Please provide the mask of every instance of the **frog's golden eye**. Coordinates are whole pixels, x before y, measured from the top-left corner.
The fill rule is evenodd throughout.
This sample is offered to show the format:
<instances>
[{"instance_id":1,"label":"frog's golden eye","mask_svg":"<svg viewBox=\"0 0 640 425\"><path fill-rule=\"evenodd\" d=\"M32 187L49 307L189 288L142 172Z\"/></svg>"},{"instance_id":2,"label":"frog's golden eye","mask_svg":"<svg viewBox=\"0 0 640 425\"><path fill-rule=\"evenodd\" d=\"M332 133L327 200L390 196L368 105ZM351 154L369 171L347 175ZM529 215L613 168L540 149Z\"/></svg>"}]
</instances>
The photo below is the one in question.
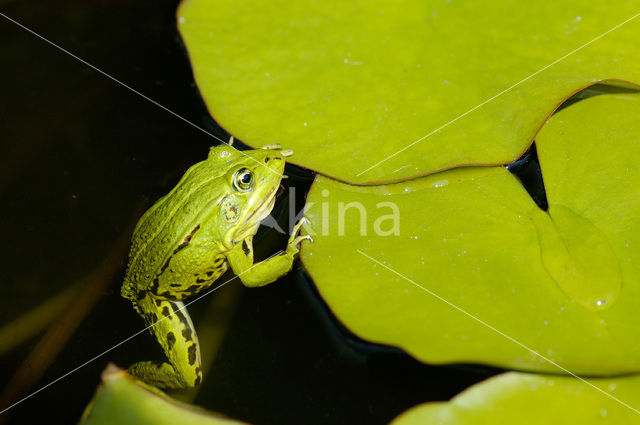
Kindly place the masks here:
<instances>
[{"instance_id":1,"label":"frog's golden eye","mask_svg":"<svg viewBox=\"0 0 640 425\"><path fill-rule=\"evenodd\" d=\"M243 192L249 191L253 188L254 182L253 174L248 168L242 168L235 172L233 179L233 183L234 189Z\"/></svg>"}]
</instances>

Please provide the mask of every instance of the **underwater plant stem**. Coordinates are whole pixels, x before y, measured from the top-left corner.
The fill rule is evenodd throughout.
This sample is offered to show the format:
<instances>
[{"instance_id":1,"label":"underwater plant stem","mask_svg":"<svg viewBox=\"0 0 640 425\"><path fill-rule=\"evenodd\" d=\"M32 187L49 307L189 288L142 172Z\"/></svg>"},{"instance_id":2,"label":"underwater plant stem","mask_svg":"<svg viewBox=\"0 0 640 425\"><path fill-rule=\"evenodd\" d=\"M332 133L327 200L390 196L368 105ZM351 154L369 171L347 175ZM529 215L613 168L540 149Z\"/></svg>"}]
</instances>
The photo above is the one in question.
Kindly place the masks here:
<instances>
[{"instance_id":1,"label":"underwater plant stem","mask_svg":"<svg viewBox=\"0 0 640 425\"><path fill-rule=\"evenodd\" d=\"M35 347L22 363L8 384L0 395L0 406L8 406L17 400L33 387L53 362L77 328L102 296L109 285L123 266L123 260L126 256L130 239L134 226L142 211L142 204L136 208L131 222L116 240L107 254L95 269L76 284L81 290L77 292L75 297L66 310L50 327ZM0 424L6 421L10 415L4 415L0 418Z\"/></svg>"}]
</instances>

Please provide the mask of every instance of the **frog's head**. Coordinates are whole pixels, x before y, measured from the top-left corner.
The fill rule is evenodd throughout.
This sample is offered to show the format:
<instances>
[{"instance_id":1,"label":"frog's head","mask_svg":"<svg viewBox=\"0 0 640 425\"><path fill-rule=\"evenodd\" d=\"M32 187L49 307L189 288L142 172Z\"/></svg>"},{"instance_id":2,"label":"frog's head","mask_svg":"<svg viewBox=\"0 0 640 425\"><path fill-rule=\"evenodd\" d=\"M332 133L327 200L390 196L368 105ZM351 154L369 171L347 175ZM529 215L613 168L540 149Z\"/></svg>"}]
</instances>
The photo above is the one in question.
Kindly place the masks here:
<instances>
[{"instance_id":1,"label":"frog's head","mask_svg":"<svg viewBox=\"0 0 640 425\"><path fill-rule=\"evenodd\" d=\"M209 158L226 163L226 173L222 176L226 188L224 196L220 199L218 212L219 216L219 229L223 244L228 248L256 233L260 222L269 215L274 205L276 193L281 181L284 170L285 162L284 156L277 150L262 149L243 151L238 151L226 145L222 145L212 148L209 154Z\"/></svg>"}]
</instances>

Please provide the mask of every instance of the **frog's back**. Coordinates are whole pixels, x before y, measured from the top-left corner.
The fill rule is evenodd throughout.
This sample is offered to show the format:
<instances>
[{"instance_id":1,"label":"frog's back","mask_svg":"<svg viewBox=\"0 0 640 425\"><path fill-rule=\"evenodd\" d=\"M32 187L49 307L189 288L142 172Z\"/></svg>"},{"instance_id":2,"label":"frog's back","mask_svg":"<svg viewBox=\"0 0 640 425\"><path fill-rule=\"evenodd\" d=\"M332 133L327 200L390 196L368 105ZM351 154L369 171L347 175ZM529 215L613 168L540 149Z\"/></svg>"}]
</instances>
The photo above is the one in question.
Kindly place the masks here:
<instances>
[{"instance_id":1,"label":"frog's back","mask_svg":"<svg viewBox=\"0 0 640 425\"><path fill-rule=\"evenodd\" d=\"M155 203L142 217L134 230L126 275L122 290L123 296L132 299L139 293L149 290L152 285L158 285L159 277L166 273L171 264L171 272L178 273L178 279L172 284L177 286L184 273L191 272L197 273L200 268L210 267L214 262L217 268L227 266L220 261L225 249L219 241L215 226L211 226L212 221L215 223L219 203L225 196L224 185L219 184L228 169L216 161L206 160L192 166L185 174L173 190Z\"/></svg>"}]
</instances>

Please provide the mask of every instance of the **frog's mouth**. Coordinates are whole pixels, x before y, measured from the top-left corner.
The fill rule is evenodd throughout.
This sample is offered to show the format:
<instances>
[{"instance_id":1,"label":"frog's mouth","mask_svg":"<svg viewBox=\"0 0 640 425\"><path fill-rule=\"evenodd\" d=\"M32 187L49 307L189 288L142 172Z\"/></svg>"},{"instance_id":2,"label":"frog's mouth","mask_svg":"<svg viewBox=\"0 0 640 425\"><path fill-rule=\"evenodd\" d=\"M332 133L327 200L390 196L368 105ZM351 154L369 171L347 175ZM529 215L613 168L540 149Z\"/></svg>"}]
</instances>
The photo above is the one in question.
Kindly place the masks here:
<instances>
[{"instance_id":1,"label":"frog's mouth","mask_svg":"<svg viewBox=\"0 0 640 425\"><path fill-rule=\"evenodd\" d=\"M253 212L244 220L244 224L240 230L235 236L234 240L242 240L248 236L256 233L260 223L263 220L269 215L275 205L276 195L278 191L279 185L278 185L267 195Z\"/></svg>"},{"instance_id":2,"label":"frog's mouth","mask_svg":"<svg viewBox=\"0 0 640 425\"><path fill-rule=\"evenodd\" d=\"M259 223L269 215L273 208L275 204L277 188L272 190L270 194L266 197L260 205L254 212L247 220L247 223L251 223L254 224Z\"/></svg>"}]
</instances>

